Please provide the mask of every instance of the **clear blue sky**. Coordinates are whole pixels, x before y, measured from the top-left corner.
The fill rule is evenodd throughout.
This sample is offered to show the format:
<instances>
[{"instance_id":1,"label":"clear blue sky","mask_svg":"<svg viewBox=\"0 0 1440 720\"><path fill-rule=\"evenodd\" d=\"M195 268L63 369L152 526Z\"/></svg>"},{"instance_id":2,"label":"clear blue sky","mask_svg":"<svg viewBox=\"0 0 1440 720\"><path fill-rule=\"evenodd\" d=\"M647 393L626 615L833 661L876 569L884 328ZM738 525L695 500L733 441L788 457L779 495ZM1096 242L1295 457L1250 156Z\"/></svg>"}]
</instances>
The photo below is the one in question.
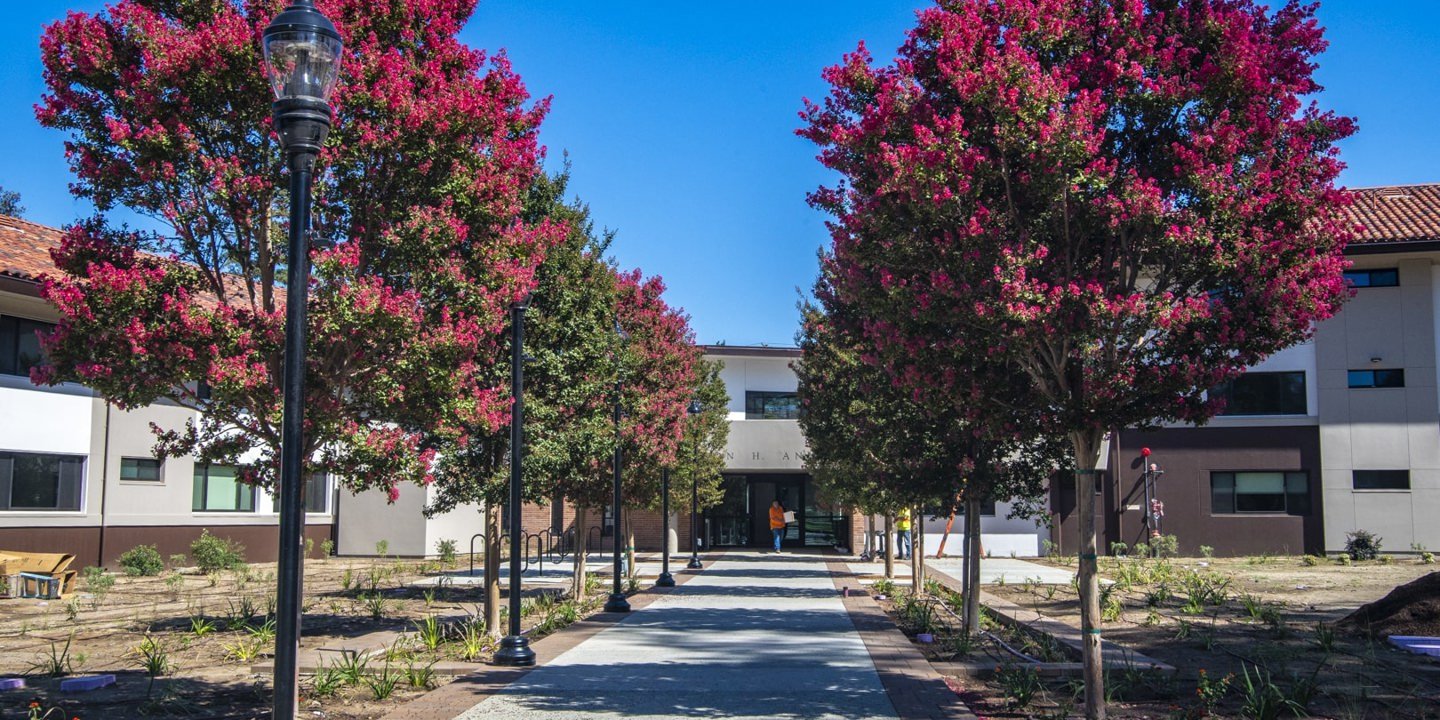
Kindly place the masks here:
<instances>
[{"instance_id":1,"label":"clear blue sky","mask_svg":"<svg viewBox=\"0 0 1440 720\"><path fill-rule=\"evenodd\" d=\"M484 0L463 35L467 43L488 49L505 48L535 96L553 95L553 110L541 133L554 164L568 151L573 164L573 190L589 203L598 222L619 232L614 250L621 263L666 278L671 302L689 311L700 342L790 344L795 333L797 288L808 288L815 275L815 251L826 242L823 217L806 206L804 194L826 180L812 146L794 135L801 98L824 96L819 72L862 39L882 58L896 47L922 1L731 0L711 3ZM1348 186L1440 181L1440 3L1433 0L1328 0L1320 10L1332 47L1321 59L1322 105L1359 118L1361 132L1343 146ZM72 9L95 11L102 4L91 0L41 0L6 4L0 31L0 186L21 192L31 220L58 226L89 214L89 207L69 197L60 134L37 127L31 108L43 90L37 49L41 26Z\"/></svg>"}]
</instances>

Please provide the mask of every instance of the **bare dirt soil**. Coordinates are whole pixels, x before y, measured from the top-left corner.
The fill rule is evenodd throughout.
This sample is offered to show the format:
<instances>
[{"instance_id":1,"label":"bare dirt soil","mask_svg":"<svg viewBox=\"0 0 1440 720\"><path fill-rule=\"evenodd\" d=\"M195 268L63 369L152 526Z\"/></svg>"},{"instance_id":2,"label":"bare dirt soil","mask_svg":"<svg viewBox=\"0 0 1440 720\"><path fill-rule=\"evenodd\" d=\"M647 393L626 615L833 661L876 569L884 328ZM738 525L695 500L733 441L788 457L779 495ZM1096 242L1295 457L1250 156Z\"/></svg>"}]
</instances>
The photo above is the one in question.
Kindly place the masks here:
<instances>
[{"instance_id":1,"label":"bare dirt soil","mask_svg":"<svg viewBox=\"0 0 1440 720\"><path fill-rule=\"evenodd\" d=\"M1353 563L1321 558L1255 557L1171 559L1101 558L1101 577L1115 582L1103 595L1105 640L1174 666L1175 673L1120 669L1107 671L1108 710L1111 718L1265 717L1262 702L1277 708L1277 717L1440 719L1440 662L1392 648L1382 634L1340 621L1360 607L1386 596L1397 587L1429 575L1438 568L1411 557ZM981 718L1078 718L1082 694L1078 681L1038 677L992 640L959 641L949 623L938 623L936 643L916 645L931 661L987 664L1000 671L991 679L953 678L951 684ZM1054 619L1079 626L1078 594L1073 586L987 585L983 591ZM1073 660L1068 648L982 617L982 626L1028 654L1048 663ZM927 613L915 610L901 589L880 604L913 639ZM1425 612L1427 592L1416 590L1388 610L1403 606L1414 612L1389 615L1406 618ZM948 605L959 603L959 596L931 588ZM1073 559L1043 561L1057 567L1075 567ZM1424 586L1440 585L1438 574ZM954 617L937 610L935 618Z\"/></svg>"},{"instance_id":2,"label":"bare dirt soil","mask_svg":"<svg viewBox=\"0 0 1440 720\"><path fill-rule=\"evenodd\" d=\"M117 577L113 588L102 594L87 591L83 579L78 593L64 600L0 599L0 677L24 677L28 688L0 693L0 717L26 717L31 702L41 711L59 710L49 717L106 720L164 717L224 720L268 718L272 694L269 673L252 673L252 666L273 657L273 625L265 625L274 609L274 563L203 575L195 571L167 571L158 577ZM495 643L481 632L479 647L464 648L461 622L447 625L444 641L433 650L425 647L415 632L425 618L483 617L481 586L421 590L409 587L415 580L441 570L439 563L388 559L307 559L302 649L342 646L347 639L384 631L396 634L387 671L378 658L349 682L336 682L333 688L317 687L314 677L301 678L301 705L310 716L341 720L373 720L450 679L424 671L432 661L488 662ZM536 637L593 612L590 604L558 609L543 600L537 603L527 590L525 626L544 625ZM66 677L100 673L115 675L116 685L88 693L59 693L59 684ZM153 678L145 668L147 643L153 666L168 666L168 671Z\"/></svg>"}]
</instances>

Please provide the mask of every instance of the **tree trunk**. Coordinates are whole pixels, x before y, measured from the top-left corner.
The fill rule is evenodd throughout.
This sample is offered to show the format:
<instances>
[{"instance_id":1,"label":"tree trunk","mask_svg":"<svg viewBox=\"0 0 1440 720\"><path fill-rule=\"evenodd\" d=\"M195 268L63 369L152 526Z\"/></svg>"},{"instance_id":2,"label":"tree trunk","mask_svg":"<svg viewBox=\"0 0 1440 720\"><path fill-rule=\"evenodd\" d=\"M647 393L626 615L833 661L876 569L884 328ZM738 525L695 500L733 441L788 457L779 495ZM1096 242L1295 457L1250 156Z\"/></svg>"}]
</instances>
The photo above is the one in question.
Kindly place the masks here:
<instances>
[{"instance_id":1,"label":"tree trunk","mask_svg":"<svg viewBox=\"0 0 1440 720\"><path fill-rule=\"evenodd\" d=\"M918 595L924 592L923 549L922 539L923 535L923 518L918 508L911 511L911 550L910 554L912 583L912 590Z\"/></svg>"},{"instance_id":2,"label":"tree trunk","mask_svg":"<svg viewBox=\"0 0 1440 720\"><path fill-rule=\"evenodd\" d=\"M866 514L865 523L864 553L868 559L874 560L877 555L874 540L874 534L875 526L873 514Z\"/></svg>"},{"instance_id":3,"label":"tree trunk","mask_svg":"<svg viewBox=\"0 0 1440 720\"><path fill-rule=\"evenodd\" d=\"M496 637L501 636L500 610L501 604L499 579L501 560L501 506L492 503L487 506L486 517L484 582L484 596L485 626L487 634Z\"/></svg>"},{"instance_id":4,"label":"tree trunk","mask_svg":"<svg viewBox=\"0 0 1440 720\"><path fill-rule=\"evenodd\" d=\"M966 506L965 543L965 551L968 561L965 566L967 590L965 594L965 623L970 633L978 633L980 629L980 588L981 538L980 500L967 492Z\"/></svg>"},{"instance_id":5,"label":"tree trunk","mask_svg":"<svg viewBox=\"0 0 1440 720\"><path fill-rule=\"evenodd\" d=\"M885 578L894 580L894 547L895 543L893 538L894 528L893 516L888 513L885 517L884 527L885 535L885 554L884 558L885 564Z\"/></svg>"},{"instance_id":6,"label":"tree trunk","mask_svg":"<svg viewBox=\"0 0 1440 720\"><path fill-rule=\"evenodd\" d=\"M628 508L622 510L621 516L625 521L623 525L625 532L625 542L626 564L627 577L633 578L638 576L635 560L635 539L632 525L629 521L631 512Z\"/></svg>"},{"instance_id":7,"label":"tree trunk","mask_svg":"<svg viewBox=\"0 0 1440 720\"><path fill-rule=\"evenodd\" d=\"M587 508L583 506L577 506L574 523L575 533L575 540L573 552L574 566L572 581L571 596L579 602L585 599L587 545L588 541L588 533L585 525L587 518Z\"/></svg>"},{"instance_id":8,"label":"tree trunk","mask_svg":"<svg viewBox=\"0 0 1440 720\"><path fill-rule=\"evenodd\" d=\"M1096 468L1100 441L1100 432L1092 431L1071 433L1077 481L1077 511L1079 515L1079 584L1082 632L1083 677L1085 690L1084 704L1086 720L1103 720L1106 716L1101 637L1095 511Z\"/></svg>"}]
</instances>

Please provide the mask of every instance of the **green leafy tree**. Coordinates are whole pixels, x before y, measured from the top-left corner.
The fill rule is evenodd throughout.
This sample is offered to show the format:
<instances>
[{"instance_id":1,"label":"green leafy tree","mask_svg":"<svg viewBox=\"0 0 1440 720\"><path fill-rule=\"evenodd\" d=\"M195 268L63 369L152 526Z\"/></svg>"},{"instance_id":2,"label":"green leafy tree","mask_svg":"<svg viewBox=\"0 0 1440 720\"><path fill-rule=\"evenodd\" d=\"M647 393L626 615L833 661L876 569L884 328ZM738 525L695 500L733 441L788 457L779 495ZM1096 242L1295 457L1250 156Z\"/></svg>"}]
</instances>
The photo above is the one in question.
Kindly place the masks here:
<instances>
[{"instance_id":1,"label":"green leafy tree","mask_svg":"<svg viewBox=\"0 0 1440 720\"><path fill-rule=\"evenodd\" d=\"M5 215L15 217L20 217L26 212L26 208L21 204L21 194L15 191L10 191L0 186L0 215Z\"/></svg>"}]
</instances>

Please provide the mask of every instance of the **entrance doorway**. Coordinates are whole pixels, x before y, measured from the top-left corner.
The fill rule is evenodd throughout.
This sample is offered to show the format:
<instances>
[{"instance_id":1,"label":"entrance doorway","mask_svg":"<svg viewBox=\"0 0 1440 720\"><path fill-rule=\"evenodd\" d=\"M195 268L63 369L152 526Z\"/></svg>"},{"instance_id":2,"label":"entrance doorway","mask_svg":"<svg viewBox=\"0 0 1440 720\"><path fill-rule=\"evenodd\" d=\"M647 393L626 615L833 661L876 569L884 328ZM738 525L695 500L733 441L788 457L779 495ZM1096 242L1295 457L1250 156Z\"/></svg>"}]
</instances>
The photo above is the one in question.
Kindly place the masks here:
<instances>
[{"instance_id":1,"label":"entrance doorway","mask_svg":"<svg viewBox=\"0 0 1440 720\"><path fill-rule=\"evenodd\" d=\"M843 532L849 527L840 509L817 499L811 477L806 474L726 474L723 481L724 496L720 504L704 513L706 542L708 546L731 547L768 547L771 541L768 511L772 501L779 500L784 508L795 513L795 521L787 526L781 547L829 547L849 543Z\"/></svg>"}]
</instances>

